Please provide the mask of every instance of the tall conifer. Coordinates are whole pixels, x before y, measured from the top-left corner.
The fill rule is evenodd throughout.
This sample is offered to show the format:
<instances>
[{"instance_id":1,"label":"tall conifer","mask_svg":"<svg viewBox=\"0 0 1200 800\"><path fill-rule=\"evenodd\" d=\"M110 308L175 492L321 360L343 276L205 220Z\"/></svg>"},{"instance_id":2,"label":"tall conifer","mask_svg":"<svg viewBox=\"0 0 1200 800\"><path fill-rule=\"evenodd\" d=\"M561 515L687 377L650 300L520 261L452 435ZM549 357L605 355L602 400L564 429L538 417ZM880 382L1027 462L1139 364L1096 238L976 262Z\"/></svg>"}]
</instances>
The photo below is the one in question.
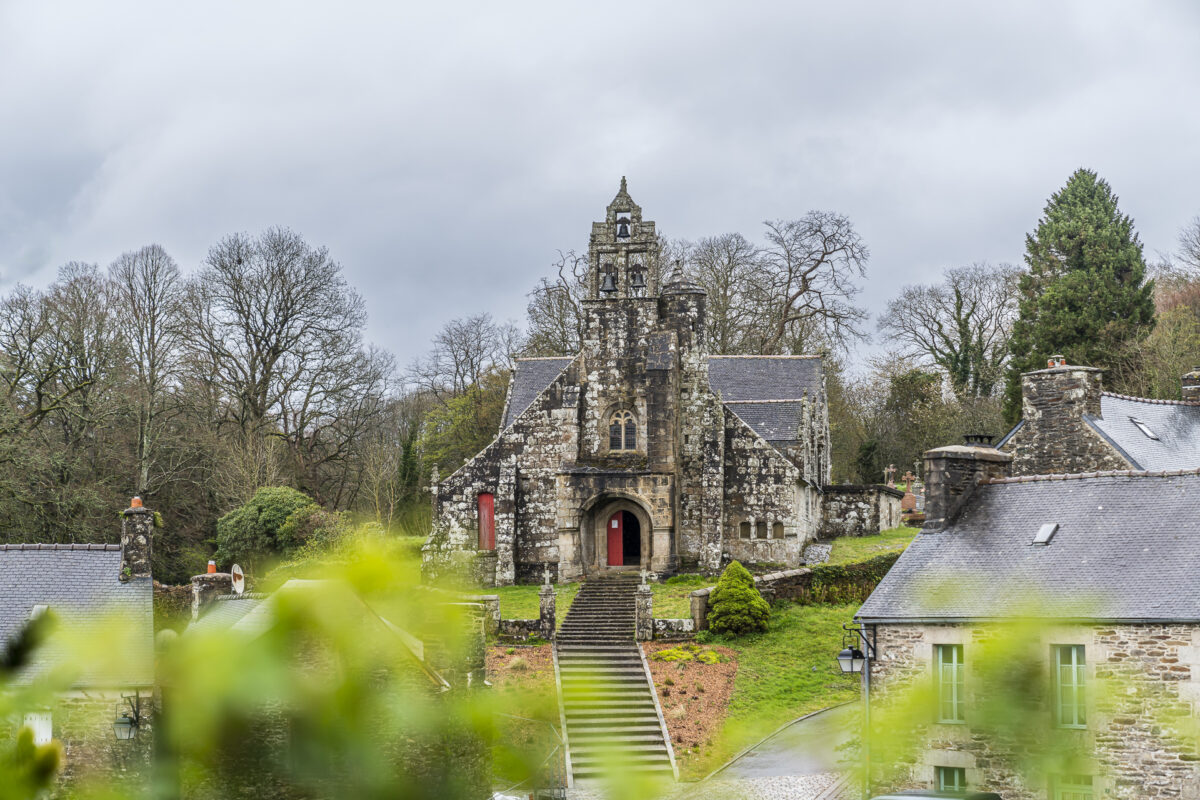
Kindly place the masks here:
<instances>
[{"instance_id":1,"label":"tall conifer","mask_svg":"<svg viewBox=\"0 0 1200 800\"><path fill-rule=\"evenodd\" d=\"M1014 326L1010 348L1012 353L1006 387L1006 413L1012 422L1020 417L1021 404L1020 373L1045 367L1048 356L1061 352L1071 364L1104 367L1111 365L1123 344L1146 335L1154 326L1153 286L1146 279L1142 248L1130 217L1119 212L1118 199L1109 185L1093 171L1081 168L1051 197L1035 232L1027 236L1025 261L1029 271L1020 278L1019 318Z\"/></svg>"}]
</instances>

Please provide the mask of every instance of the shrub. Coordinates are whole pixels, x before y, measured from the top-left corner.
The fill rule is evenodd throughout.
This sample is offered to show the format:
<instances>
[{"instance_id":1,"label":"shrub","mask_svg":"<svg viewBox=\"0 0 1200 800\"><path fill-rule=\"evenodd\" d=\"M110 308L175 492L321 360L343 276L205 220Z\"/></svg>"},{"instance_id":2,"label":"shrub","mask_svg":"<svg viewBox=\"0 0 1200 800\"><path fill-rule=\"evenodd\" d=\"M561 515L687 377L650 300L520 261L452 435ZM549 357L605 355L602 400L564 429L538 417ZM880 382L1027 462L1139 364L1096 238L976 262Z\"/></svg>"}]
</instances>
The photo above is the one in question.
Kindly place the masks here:
<instances>
[{"instance_id":1,"label":"shrub","mask_svg":"<svg viewBox=\"0 0 1200 800\"><path fill-rule=\"evenodd\" d=\"M651 656L652 660L666 662L679 662L692 660L694 656L693 652L681 647L674 647L661 650L656 652Z\"/></svg>"},{"instance_id":2,"label":"shrub","mask_svg":"<svg viewBox=\"0 0 1200 800\"><path fill-rule=\"evenodd\" d=\"M308 547L324 550L333 549L346 538L351 528L351 515L347 512L331 512L314 503L300 507L289 515L279 529L276 538L279 545L286 550L302 547Z\"/></svg>"},{"instance_id":3,"label":"shrub","mask_svg":"<svg viewBox=\"0 0 1200 800\"><path fill-rule=\"evenodd\" d=\"M508 665L511 670L520 671L524 671L528 669L528 661L524 657L518 656L511 659Z\"/></svg>"},{"instance_id":4,"label":"shrub","mask_svg":"<svg viewBox=\"0 0 1200 800\"><path fill-rule=\"evenodd\" d=\"M296 544L280 540L279 531L291 515L299 509L316 504L307 495L288 487L266 487L258 490L248 502L221 517L217 524L217 561L225 565L236 561L252 565L272 556L285 554L296 548Z\"/></svg>"},{"instance_id":5,"label":"shrub","mask_svg":"<svg viewBox=\"0 0 1200 800\"><path fill-rule=\"evenodd\" d=\"M770 608L757 589L750 573L737 561L733 561L723 572L710 597L710 607L708 613L709 628L715 633L743 634L749 632L766 630L770 614Z\"/></svg>"},{"instance_id":6,"label":"shrub","mask_svg":"<svg viewBox=\"0 0 1200 800\"><path fill-rule=\"evenodd\" d=\"M719 663L724 660L720 653L712 650L705 650L697 655L695 659L704 664L714 664Z\"/></svg>"}]
</instances>

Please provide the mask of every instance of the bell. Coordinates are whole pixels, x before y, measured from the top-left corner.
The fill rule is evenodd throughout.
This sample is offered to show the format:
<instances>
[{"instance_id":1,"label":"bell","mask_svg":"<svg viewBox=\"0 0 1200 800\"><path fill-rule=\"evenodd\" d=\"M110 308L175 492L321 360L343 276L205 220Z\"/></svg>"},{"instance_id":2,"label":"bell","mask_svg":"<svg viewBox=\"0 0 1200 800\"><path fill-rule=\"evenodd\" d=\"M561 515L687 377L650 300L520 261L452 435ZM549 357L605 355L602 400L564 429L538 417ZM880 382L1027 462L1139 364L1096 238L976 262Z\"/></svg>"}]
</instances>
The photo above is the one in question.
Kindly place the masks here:
<instances>
[{"instance_id":1,"label":"bell","mask_svg":"<svg viewBox=\"0 0 1200 800\"><path fill-rule=\"evenodd\" d=\"M636 290L646 289L646 283L643 272L639 270L633 272L631 280L631 287Z\"/></svg>"},{"instance_id":2,"label":"bell","mask_svg":"<svg viewBox=\"0 0 1200 800\"><path fill-rule=\"evenodd\" d=\"M628 239L630 236L628 221L622 220L618 223L617 238L620 239Z\"/></svg>"},{"instance_id":3,"label":"bell","mask_svg":"<svg viewBox=\"0 0 1200 800\"><path fill-rule=\"evenodd\" d=\"M603 278L600 288L600 291L606 293L612 293L616 291L615 281L612 273L606 273Z\"/></svg>"}]
</instances>

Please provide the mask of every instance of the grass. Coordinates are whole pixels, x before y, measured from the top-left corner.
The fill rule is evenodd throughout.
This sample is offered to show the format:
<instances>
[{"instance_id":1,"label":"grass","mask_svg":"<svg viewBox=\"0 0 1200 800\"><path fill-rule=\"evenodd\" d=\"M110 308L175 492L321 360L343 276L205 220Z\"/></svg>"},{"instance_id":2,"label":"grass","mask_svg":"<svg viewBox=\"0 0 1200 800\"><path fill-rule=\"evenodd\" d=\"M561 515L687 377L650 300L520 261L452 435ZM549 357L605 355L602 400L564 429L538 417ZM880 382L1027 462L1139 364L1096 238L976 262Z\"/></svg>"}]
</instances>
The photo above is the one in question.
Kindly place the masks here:
<instances>
[{"instance_id":1,"label":"grass","mask_svg":"<svg viewBox=\"0 0 1200 800\"><path fill-rule=\"evenodd\" d=\"M690 605L690 593L696 589L715 584L716 579L697 575L684 574L671 577L661 583L651 584L654 597L653 604L654 617L672 619L689 618L691 614Z\"/></svg>"},{"instance_id":2,"label":"grass","mask_svg":"<svg viewBox=\"0 0 1200 800\"><path fill-rule=\"evenodd\" d=\"M841 564L864 561L883 554L903 551L919 531L917 528L902 526L881 533L875 536L863 537L846 537L835 539L827 564Z\"/></svg>"},{"instance_id":3,"label":"grass","mask_svg":"<svg viewBox=\"0 0 1200 800\"><path fill-rule=\"evenodd\" d=\"M501 618L506 619L535 619L539 617L540 611L539 591L542 585L513 585L478 590L483 594L494 594L499 596ZM560 626L580 587L580 583L556 584L556 622Z\"/></svg>"},{"instance_id":4,"label":"grass","mask_svg":"<svg viewBox=\"0 0 1200 800\"><path fill-rule=\"evenodd\" d=\"M842 674L834 658L842 648L842 624L850 621L859 605L807 605L781 604L773 607L769 631L735 638L713 637L710 642L732 648L738 652L738 669L725 723L719 736L710 749L690 765L686 779L699 778L785 723L805 714L857 698L859 694L859 676Z\"/></svg>"}]
</instances>

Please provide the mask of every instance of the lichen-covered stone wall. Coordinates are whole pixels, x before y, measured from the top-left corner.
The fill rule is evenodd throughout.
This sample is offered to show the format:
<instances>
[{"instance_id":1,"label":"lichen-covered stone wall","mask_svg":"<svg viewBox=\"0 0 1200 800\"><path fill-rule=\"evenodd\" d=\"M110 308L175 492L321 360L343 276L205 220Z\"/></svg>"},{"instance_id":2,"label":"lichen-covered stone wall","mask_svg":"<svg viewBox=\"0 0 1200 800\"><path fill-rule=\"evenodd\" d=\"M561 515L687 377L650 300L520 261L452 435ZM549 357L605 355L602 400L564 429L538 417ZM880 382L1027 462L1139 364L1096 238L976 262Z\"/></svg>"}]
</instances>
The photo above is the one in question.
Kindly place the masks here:
<instances>
[{"instance_id":1,"label":"lichen-covered stone wall","mask_svg":"<svg viewBox=\"0 0 1200 800\"><path fill-rule=\"evenodd\" d=\"M826 539L849 537L871 536L900 525L900 504L904 494L887 486L872 485L834 485L824 487L822 518L818 538Z\"/></svg>"},{"instance_id":2,"label":"lichen-covered stone wall","mask_svg":"<svg viewBox=\"0 0 1200 800\"><path fill-rule=\"evenodd\" d=\"M1046 683L1050 682L1053 645L1084 645L1088 694L1088 725L1086 730L1053 729L1049 704L1032 711L1033 726L1052 732L1079 755L1070 770L1093 776L1093 796L1133 800L1137 798L1200 798L1200 765L1194 743L1195 707L1200 695L1200 626L1192 624L1093 624L1084 626L1048 625L1036 634L1035 648L1045 655ZM1042 800L1055 779L1052 765L1023 772L1017 768L1018 758L1038 760L1037 735L1021 741L999 742L971 727L971 708L980 702L972 675L972 658L980 642L995 634L995 625L878 625L878 657L872 668L872 703L886 704L891 693L932 678L934 644L962 644L966 675L966 724L927 724L914 762L892 781L874 789L933 788L936 766L963 767L971 790L994 791L1011 800Z\"/></svg>"}]
</instances>

